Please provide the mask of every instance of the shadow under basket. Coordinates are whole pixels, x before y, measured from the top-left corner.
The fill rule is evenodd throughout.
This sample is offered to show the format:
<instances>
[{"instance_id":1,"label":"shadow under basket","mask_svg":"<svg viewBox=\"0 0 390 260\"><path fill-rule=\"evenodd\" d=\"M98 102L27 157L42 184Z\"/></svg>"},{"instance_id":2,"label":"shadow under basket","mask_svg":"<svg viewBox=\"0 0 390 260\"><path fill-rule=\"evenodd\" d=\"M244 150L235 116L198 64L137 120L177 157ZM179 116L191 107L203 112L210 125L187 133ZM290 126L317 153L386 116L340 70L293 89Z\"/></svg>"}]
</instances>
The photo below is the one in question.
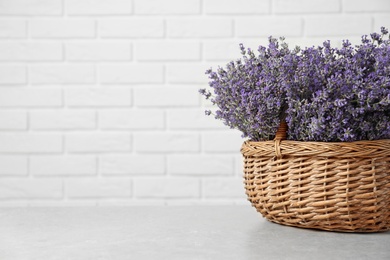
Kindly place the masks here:
<instances>
[{"instance_id":1,"label":"shadow under basket","mask_svg":"<svg viewBox=\"0 0 390 260\"><path fill-rule=\"evenodd\" d=\"M285 140L287 127L283 122L274 141L265 141L259 142L247 141L242 144L241 152L244 157L244 182L247 196L253 207L270 221L284 225L333 231L352 232L376 232L390 230L390 140L361 141L351 142L306 142Z\"/></svg>"}]
</instances>

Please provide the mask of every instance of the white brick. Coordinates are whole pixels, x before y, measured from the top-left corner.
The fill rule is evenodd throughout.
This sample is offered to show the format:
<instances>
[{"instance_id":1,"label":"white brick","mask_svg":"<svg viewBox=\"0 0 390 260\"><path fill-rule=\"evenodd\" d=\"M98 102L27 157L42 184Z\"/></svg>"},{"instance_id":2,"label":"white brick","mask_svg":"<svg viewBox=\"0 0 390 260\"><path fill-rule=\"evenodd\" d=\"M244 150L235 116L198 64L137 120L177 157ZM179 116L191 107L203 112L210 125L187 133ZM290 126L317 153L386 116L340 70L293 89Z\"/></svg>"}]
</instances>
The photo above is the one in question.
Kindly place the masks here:
<instances>
[{"instance_id":1,"label":"white brick","mask_svg":"<svg viewBox=\"0 0 390 260\"><path fill-rule=\"evenodd\" d=\"M0 111L0 119L1 117L0 124L0 129L3 130L23 130L27 129L27 114L25 111L11 110L4 110Z\"/></svg>"},{"instance_id":2,"label":"white brick","mask_svg":"<svg viewBox=\"0 0 390 260\"><path fill-rule=\"evenodd\" d=\"M0 198L3 199L58 199L62 197L62 180L46 179L6 179L2 179L0 182Z\"/></svg>"},{"instance_id":3,"label":"white brick","mask_svg":"<svg viewBox=\"0 0 390 260\"><path fill-rule=\"evenodd\" d=\"M241 147L244 140L241 136L241 132L235 130L231 130L228 132L209 132L203 133L202 138L202 147L205 152L221 152L223 153L228 152L239 153Z\"/></svg>"},{"instance_id":4,"label":"white brick","mask_svg":"<svg viewBox=\"0 0 390 260\"><path fill-rule=\"evenodd\" d=\"M376 14L374 17L374 31L378 32L379 33L382 26L389 29L390 27L390 13L386 14Z\"/></svg>"},{"instance_id":5,"label":"white brick","mask_svg":"<svg viewBox=\"0 0 390 260\"><path fill-rule=\"evenodd\" d=\"M105 88L95 87L93 88L70 88L66 90L66 104L69 106L75 106L79 107L88 106L124 106L131 106L131 91L127 88Z\"/></svg>"},{"instance_id":6,"label":"white brick","mask_svg":"<svg viewBox=\"0 0 390 260\"><path fill-rule=\"evenodd\" d=\"M59 175L67 176L72 175L92 175L96 174L97 170L96 161L97 163L96 157L88 155L54 155L40 156L30 156L30 170L31 174L36 175L58 176Z\"/></svg>"},{"instance_id":7,"label":"white brick","mask_svg":"<svg viewBox=\"0 0 390 260\"><path fill-rule=\"evenodd\" d=\"M134 18L130 19L121 19L99 20L99 34L104 38L162 38L164 35L164 20L159 18Z\"/></svg>"},{"instance_id":8,"label":"white brick","mask_svg":"<svg viewBox=\"0 0 390 260\"><path fill-rule=\"evenodd\" d=\"M224 155L169 155L168 158L168 174L179 175L232 175L234 171L234 161L232 156Z\"/></svg>"},{"instance_id":9,"label":"white brick","mask_svg":"<svg viewBox=\"0 0 390 260\"><path fill-rule=\"evenodd\" d=\"M61 130L82 129L91 129L95 128L96 124L96 120L95 111L89 110L39 110L35 111L30 111L30 125L31 129L46 129L50 130L57 129L55 130L63 129Z\"/></svg>"},{"instance_id":10,"label":"white brick","mask_svg":"<svg viewBox=\"0 0 390 260\"><path fill-rule=\"evenodd\" d=\"M131 143L130 134L120 133L72 133L70 134L66 134L65 145L66 143L66 150L70 152L129 152L131 149Z\"/></svg>"},{"instance_id":11,"label":"white brick","mask_svg":"<svg viewBox=\"0 0 390 260\"><path fill-rule=\"evenodd\" d=\"M179 41L175 42L159 41L139 41L136 45L137 60L146 61L166 61L195 60L199 60L201 56L200 51L200 43L196 42ZM158 48L155 47L158 46Z\"/></svg>"},{"instance_id":12,"label":"white brick","mask_svg":"<svg viewBox=\"0 0 390 260\"><path fill-rule=\"evenodd\" d=\"M241 198L245 199L246 198L244 186L242 178L229 178L219 179L214 178L210 179L204 179L202 183L203 190L202 191L204 198Z\"/></svg>"},{"instance_id":13,"label":"white brick","mask_svg":"<svg viewBox=\"0 0 390 260\"><path fill-rule=\"evenodd\" d=\"M105 110L99 111L99 118L98 120L100 128L105 129L131 129L135 130L144 129L160 129L164 128L164 122L165 118L164 115L164 111L155 109L139 109L133 110L114 109Z\"/></svg>"},{"instance_id":14,"label":"white brick","mask_svg":"<svg viewBox=\"0 0 390 260\"><path fill-rule=\"evenodd\" d=\"M200 192L199 180L191 178L140 178L135 180L135 197L140 198L199 198Z\"/></svg>"},{"instance_id":15,"label":"white brick","mask_svg":"<svg viewBox=\"0 0 390 260\"><path fill-rule=\"evenodd\" d=\"M138 65L100 65L100 79L102 83L128 84L131 83L162 83L164 79L164 69L163 65L136 64Z\"/></svg>"},{"instance_id":16,"label":"white brick","mask_svg":"<svg viewBox=\"0 0 390 260\"><path fill-rule=\"evenodd\" d=\"M6 208L23 207L28 207L29 205L30 204L26 201L10 201L4 200L6 201L0 201L0 207L2 208L6 207Z\"/></svg>"},{"instance_id":17,"label":"white brick","mask_svg":"<svg viewBox=\"0 0 390 260\"><path fill-rule=\"evenodd\" d=\"M2 155L4 156L0 156L0 175L15 175L13 176L27 175L28 171L28 159L26 156L22 156Z\"/></svg>"},{"instance_id":18,"label":"white brick","mask_svg":"<svg viewBox=\"0 0 390 260\"><path fill-rule=\"evenodd\" d=\"M65 181L65 192L67 197L72 198L108 198L127 197L131 197L131 180L127 179L111 179L113 178L107 179L85 178L80 178L78 179L69 179Z\"/></svg>"},{"instance_id":19,"label":"white brick","mask_svg":"<svg viewBox=\"0 0 390 260\"><path fill-rule=\"evenodd\" d=\"M270 5L268 0L239 0L241 1L233 0L204 0L204 9L206 14L260 14L269 13L270 9Z\"/></svg>"},{"instance_id":20,"label":"white brick","mask_svg":"<svg viewBox=\"0 0 390 260\"><path fill-rule=\"evenodd\" d=\"M231 37L233 33L233 20L226 18L172 18L167 20L167 33L169 37L174 38L210 38L227 37Z\"/></svg>"},{"instance_id":21,"label":"white brick","mask_svg":"<svg viewBox=\"0 0 390 260\"><path fill-rule=\"evenodd\" d=\"M31 88L0 88L0 107L41 107L62 106L62 89L40 88Z\"/></svg>"},{"instance_id":22,"label":"white brick","mask_svg":"<svg viewBox=\"0 0 390 260\"><path fill-rule=\"evenodd\" d=\"M132 0L66 0L66 10L67 14L74 15L124 15L132 13Z\"/></svg>"},{"instance_id":23,"label":"white brick","mask_svg":"<svg viewBox=\"0 0 390 260\"><path fill-rule=\"evenodd\" d=\"M237 205L241 205L250 206L249 202L247 200L231 198L208 198L207 200L205 199L184 199L170 200L166 200L165 205L168 206L210 206L214 207L216 206L221 207L219 206Z\"/></svg>"},{"instance_id":24,"label":"white brick","mask_svg":"<svg viewBox=\"0 0 390 260\"><path fill-rule=\"evenodd\" d=\"M195 129L226 129L226 127L222 121L214 119L214 116L205 116L205 109L188 109L182 108L169 110L168 111L167 117L168 121L168 129L184 129L188 130Z\"/></svg>"},{"instance_id":25,"label":"white brick","mask_svg":"<svg viewBox=\"0 0 390 260\"><path fill-rule=\"evenodd\" d=\"M63 200L59 201L51 200L38 200L30 201L28 204L29 207L48 207L53 208L53 207L57 208L72 207L92 207L97 206L97 202L93 200L89 199L84 200L80 199L78 200L72 201L74 200L68 201L70 200L65 201Z\"/></svg>"},{"instance_id":26,"label":"white brick","mask_svg":"<svg viewBox=\"0 0 390 260\"><path fill-rule=\"evenodd\" d=\"M131 52L131 44L126 43L122 43L90 42L75 42L73 43L67 43L65 51L67 60L76 61L112 61L131 60L132 55Z\"/></svg>"},{"instance_id":27,"label":"white brick","mask_svg":"<svg viewBox=\"0 0 390 260\"><path fill-rule=\"evenodd\" d=\"M212 61L225 61L226 63L231 60L236 60L238 59L242 56L240 51L239 44L241 42L235 41L234 41L212 40L214 41L208 41L203 43L203 56L205 60ZM247 46L247 44L245 41L245 46Z\"/></svg>"},{"instance_id":28,"label":"white brick","mask_svg":"<svg viewBox=\"0 0 390 260\"><path fill-rule=\"evenodd\" d=\"M27 73L26 68L25 66L15 65L0 65L0 84L23 84L27 82Z\"/></svg>"},{"instance_id":29,"label":"white brick","mask_svg":"<svg viewBox=\"0 0 390 260\"><path fill-rule=\"evenodd\" d=\"M7 153L41 153L39 152L49 153L62 152L62 135L58 134L30 133L0 133L0 152Z\"/></svg>"},{"instance_id":30,"label":"white brick","mask_svg":"<svg viewBox=\"0 0 390 260\"><path fill-rule=\"evenodd\" d=\"M120 198L122 199L109 199L97 201L97 206L102 207L110 207L114 206L116 207L121 206L119 207L138 206L166 206L164 200L158 199L148 199L136 200L124 198ZM0 206L1 208L1 203Z\"/></svg>"},{"instance_id":31,"label":"white brick","mask_svg":"<svg viewBox=\"0 0 390 260\"><path fill-rule=\"evenodd\" d=\"M103 155L99 157L99 169L100 173L110 175L161 175L165 173L165 155L153 155L149 154L147 155Z\"/></svg>"},{"instance_id":32,"label":"white brick","mask_svg":"<svg viewBox=\"0 0 390 260\"><path fill-rule=\"evenodd\" d=\"M138 14L196 14L200 13L200 0L188 0L184 1L180 0L163 0L165 1L157 0L135 0L135 13Z\"/></svg>"},{"instance_id":33,"label":"white brick","mask_svg":"<svg viewBox=\"0 0 390 260\"><path fill-rule=\"evenodd\" d=\"M91 38L95 37L95 21L91 19L44 19L40 20L30 20L30 33L33 38Z\"/></svg>"},{"instance_id":34,"label":"white brick","mask_svg":"<svg viewBox=\"0 0 390 260\"><path fill-rule=\"evenodd\" d=\"M0 3L0 14L3 15L62 15L62 0L2 0Z\"/></svg>"},{"instance_id":35,"label":"white brick","mask_svg":"<svg viewBox=\"0 0 390 260\"><path fill-rule=\"evenodd\" d=\"M273 12L278 14L299 13L306 13L310 14L315 13L334 13L340 11L340 4L339 0L318 0L314 1L310 0L296 0L292 1L288 0L274 0L273 3Z\"/></svg>"},{"instance_id":36,"label":"white brick","mask_svg":"<svg viewBox=\"0 0 390 260\"><path fill-rule=\"evenodd\" d=\"M190 133L134 133L135 145L135 150L138 152L198 152L200 147L199 142L199 135Z\"/></svg>"},{"instance_id":37,"label":"white brick","mask_svg":"<svg viewBox=\"0 0 390 260\"><path fill-rule=\"evenodd\" d=\"M27 25L26 21L22 20L0 20L0 38L25 38L27 35Z\"/></svg>"},{"instance_id":38,"label":"white brick","mask_svg":"<svg viewBox=\"0 0 390 260\"><path fill-rule=\"evenodd\" d=\"M167 78L168 82L173 83L198 83L207 85L208 79L208 77L209 76L205 75L205 71L211 66L200 64L195 64L184 63L180 64L168 64L167 67Z\"/></svg>"},{"instance_id":39,"label":"white brick","mask_svg":"<svg viewBox=\"0 0 390 260\"><path fill-rule=\"evenodd\" d=\"M135 90L135 102L137 106L147 106L154 107L159 106L172 107L177 106L181 107L198 106L200 98L199 95L195 89L191 87L158 87L154 88L148 87L140 88Z\"/></svg>"},{"instance_id":40,"label":"white brick","mask_svg":"<svg viewBox=\"0 0 390 260\"><path fill-rule=\"evenodd\" d=\"M62 60L62 44L60 43L34 42L18 41L14 41L10 42L0 42L0 61L57 61Z\"/></svg>"},{"instance_id":41,"label":"white brick","mask_svg":"<svg viewBox=\"0 0 390 260\"><path fill-rule=\"evenodd\" d=\"M344 0L342 1L343 9L344 11L349 12L386 12L390 11L390 2L387 0L373 0L369 1L363 0Z\"/></svg>"},{"instance_id":42,"label":"white brick","mask_svg":"<svg viewBox=\"0 0 390 260\"><path fill-rule=\"evenodd\" d=\"M74 84L81 83L86 84L95 82L95 67L92 65L81 65L77 64L67 65L51 64L53 65L34 65L30 66L29 76L31 83L36 84Z\"/></svg>"},{"instance_id":43,"label":"white brick","mask_svg":"<svg viewBox=\"0 0 390 260\"><path fill-rule=\"evenodd\" d=\"M303 22L301 18L293 16L289 17L273 17L251 18L236 18L236 35L242 37L267 37L271 35L275 37L286 36L301 36L302 32Z\"/></svg>"},{"instance_id":44,"label":"white brick","mask_svg":"<svg viewBox=\"0 0 390 260\"><path fill-rule=\"evenodd\" d=\"M371 32L372 24L372 18L367 15L345 15L341 16L337 15L320 15L313 17L307 17L305 22L306 34L308 36L322 36L320 37L329 36L342 36L345 40L351 35L359 35L367 34Z\"/></svg>"}]
</instances>

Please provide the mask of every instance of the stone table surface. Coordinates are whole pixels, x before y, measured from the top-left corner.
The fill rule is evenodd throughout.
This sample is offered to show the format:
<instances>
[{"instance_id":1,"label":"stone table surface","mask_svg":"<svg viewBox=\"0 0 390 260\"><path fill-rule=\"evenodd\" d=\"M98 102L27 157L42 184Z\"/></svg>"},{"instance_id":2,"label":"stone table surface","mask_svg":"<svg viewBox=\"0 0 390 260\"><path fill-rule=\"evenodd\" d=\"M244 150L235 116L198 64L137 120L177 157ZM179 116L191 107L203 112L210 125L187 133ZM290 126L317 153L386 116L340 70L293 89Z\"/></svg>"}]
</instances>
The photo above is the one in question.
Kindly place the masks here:
<instances>
[{"instance_id":1,"label":"stone table surface","mask_svg":"<svg viewBox=\"0 0 390 260\"><path fill-rule=\"evenodd\" d=\"M278 260L289 259L311 259L322 260L349 259L354 260L367 259L390 260L390 232L385 232L372 234L328 232L289 227L271 223L262 218L251 206L138 206L134 207L120 207L28 208L0 208L0 260L34 259L41 260L60 260L64 259L87 260L111 259L115 260L130 259L233 259L237 260L254 259Z\"/></svg>"}]
</instances>

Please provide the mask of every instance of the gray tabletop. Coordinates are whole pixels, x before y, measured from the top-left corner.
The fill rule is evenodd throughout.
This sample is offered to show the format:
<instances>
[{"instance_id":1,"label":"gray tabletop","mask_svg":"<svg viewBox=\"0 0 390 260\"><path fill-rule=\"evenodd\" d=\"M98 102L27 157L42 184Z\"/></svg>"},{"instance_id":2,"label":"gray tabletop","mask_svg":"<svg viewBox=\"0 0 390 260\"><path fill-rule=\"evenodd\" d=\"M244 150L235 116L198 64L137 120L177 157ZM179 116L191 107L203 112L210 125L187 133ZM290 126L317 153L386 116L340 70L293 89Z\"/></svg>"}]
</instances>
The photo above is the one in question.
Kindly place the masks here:
<instances>
[{"instance_id":1,"label":"gray tabletop","mask_svg":"<svg viewBox=\"0 0 390 260\"><path fill-rule=\"evenodd\" d=\"M289 227L271 223L265 220L251 206L197 206L169 207L158 206L154 207L128 207L52 208L0 208L0 260L35 259L39 260L72 259L92 260L105 259L226 259L244 260L249 259L354 259L390 259L390 232L371 234L326 232Z\"/></svg>"}]
</instances>

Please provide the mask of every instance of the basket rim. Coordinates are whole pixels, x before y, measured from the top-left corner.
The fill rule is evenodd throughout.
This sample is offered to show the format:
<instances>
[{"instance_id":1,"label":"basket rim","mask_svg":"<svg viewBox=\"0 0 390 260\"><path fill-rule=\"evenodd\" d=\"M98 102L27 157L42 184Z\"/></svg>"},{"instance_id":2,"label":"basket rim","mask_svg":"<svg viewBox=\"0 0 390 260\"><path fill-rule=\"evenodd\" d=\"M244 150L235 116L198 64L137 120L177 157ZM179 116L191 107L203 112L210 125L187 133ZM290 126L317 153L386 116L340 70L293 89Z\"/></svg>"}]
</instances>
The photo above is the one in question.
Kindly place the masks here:
<instances>
[{"instance_id":1,"label":"basket rim","mask_svg":"<svg viewBox=\"0 0 390 260\"><path fill-rule=\"evenodd\" d=\"M390 157L390 139L382 139L380 140L365 140L349 142L326 142L304 141L285 140L257 141L245 140L241 148L241 153L245 156L264 156L275 157L277 152L282 155L299 156L310 156L333 157L342 157L344 158L359 157L373 158L378 157Z\"/></svg>"}]
</instances>

